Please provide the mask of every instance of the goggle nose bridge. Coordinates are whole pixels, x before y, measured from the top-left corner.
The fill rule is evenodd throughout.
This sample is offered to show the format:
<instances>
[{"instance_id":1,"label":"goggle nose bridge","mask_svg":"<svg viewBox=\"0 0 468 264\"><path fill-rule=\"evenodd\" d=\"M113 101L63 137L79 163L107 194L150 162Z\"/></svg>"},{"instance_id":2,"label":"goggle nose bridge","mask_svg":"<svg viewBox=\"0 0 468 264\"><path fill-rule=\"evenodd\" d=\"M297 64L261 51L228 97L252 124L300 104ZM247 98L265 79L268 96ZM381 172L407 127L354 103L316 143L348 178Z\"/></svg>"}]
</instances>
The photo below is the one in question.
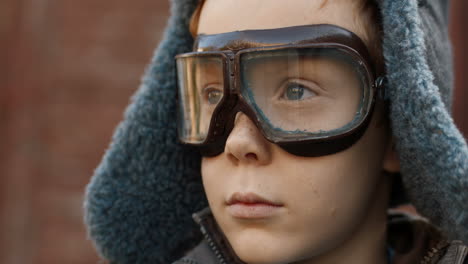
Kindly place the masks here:
<instances>
[{"instance_id":1,"label":"goggle nose bridge","mask_svg":"<svg viewBox=\"0 0 468 264\"><path fill-rule=\"evenodd\" d=\"M213 116L214 128L213 134L216 138L222 136L226 139L234 127L236 115L240 112L246 115L254 124L264 136L267 136L263 132L259 122L260 122L255 112L242 97L241 92L239 70L239 57L234 51L225 51L225 71L222 73L226 75L227 80L225 90L227 93L226 98L218 107L220 110Z\"/></svg>"},{"instance_id":2,"label":"goggle nose bridge","mask_svg":"<svg viewBox=\"0 0 468 264\"><path fill-rule=\"evenodd\" d=\"M230 94L239 94L240 92L239 81L238 83L239 75L238 64L239 60L237 58L236 60L236 55L233 51L229 51L225 53L227 58L226 60L227 62L226 72L223 74L226 74L229 79L228 84L229 85L228 90Z\"/></svg>"},{"instance_id":3,"label":"goggle nose bridge","mask_svg":"<svg viewBox=\"0 0 468 264\"><path fill-rule=\"evenodd\" d=\"M227 95L229 98L219 106L220 110L215 116L213 116L214 127L213 136L224 136L226 138L232 131L235 125L235 121L236 117L239 113L243 113L245 115L253 122L257 129L261 132L264 137L266 137L266 135L263 131L258 118L255 112L247 103L240 93L231 93Z\"/></svg>"}]
</instances>

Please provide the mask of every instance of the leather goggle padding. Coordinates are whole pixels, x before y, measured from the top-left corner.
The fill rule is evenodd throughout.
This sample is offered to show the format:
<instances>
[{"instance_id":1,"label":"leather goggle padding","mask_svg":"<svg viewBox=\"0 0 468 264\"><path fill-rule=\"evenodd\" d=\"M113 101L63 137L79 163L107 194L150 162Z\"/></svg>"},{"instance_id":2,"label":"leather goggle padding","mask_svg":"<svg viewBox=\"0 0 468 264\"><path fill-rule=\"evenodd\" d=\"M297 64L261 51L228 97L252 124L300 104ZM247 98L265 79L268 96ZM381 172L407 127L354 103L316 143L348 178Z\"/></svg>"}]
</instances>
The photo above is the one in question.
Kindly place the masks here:
<instances>
[{"instance_id":1,"label":"leather goggle padding","mask_svg":"<svg viewBox=\"0 0 468 264\"><path fill-rule=\"evenodd\" d=\"M311 25L297 26L273 29L249 30L224 33L209 35L201 34L195 39L193 51L199 52L208 51L220 51L229 50L235 52L244 49L263 47L310 44L315 43L319 43L324 44L328 43L339 44L349 47L359 53L368 64L370 69L374 69L373 61L364 42L354 33L338 26L326 24L320 24L318 25Z\"/></svg>"}]
</instances>

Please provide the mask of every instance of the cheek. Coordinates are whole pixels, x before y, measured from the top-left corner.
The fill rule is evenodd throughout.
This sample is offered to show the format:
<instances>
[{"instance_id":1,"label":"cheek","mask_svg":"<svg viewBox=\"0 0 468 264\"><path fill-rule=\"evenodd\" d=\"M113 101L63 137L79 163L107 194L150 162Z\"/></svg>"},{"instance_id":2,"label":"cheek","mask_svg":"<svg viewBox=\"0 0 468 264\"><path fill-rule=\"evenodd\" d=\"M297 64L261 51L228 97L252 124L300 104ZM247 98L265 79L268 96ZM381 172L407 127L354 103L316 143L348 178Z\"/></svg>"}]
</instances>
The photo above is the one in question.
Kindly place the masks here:
<instances>
[{"instance_id":1,"label":"cheek","mask_svg":"<svg viewBox=\"0 0 468 264\"><path fill-rule=\"evenodd\" d=\"M290 244L299 249L296 256L303 257L320 255L336 247L351 237L370 216L379 195L381 176L383 152L382 144L368 136L348 150L337 154L319 158L313 161L302 162L294 169L288 173L288 180L283 189L288 191L284 193L290 206L290 221L285 225L291 235L287 238Z\"/></svg>"},{"instance_id":2,"label":"cheek","mask_svg":"<svg viewBox=\"0 0 468 264\"><path fill-rule=\"evenodd\" d=\"M352 151L348 153L342 153L338 156L323 159L315 166L311 163L303 166L294 173L289 173L288 181L284 188L290 208L291 222L286 225L289 233L297 236L290 241L300 247L301 243L306 251L315 255L322 253L334 247L351 235L365 218L373 200L378 183L379 169L369 167L367 161L356 157L356 153Z\"/></svg>"},{"instance_id":3,"label":"cheek","mask_svg":"<svg viewBox=\"0 0 468 264\"><path fill-rule=\"evenodd\" d=\"M364 136L357 143L347 150L331 155L314 158L301 158L291 155L287 155L285 160L281 163L290 165L281 166L283 170L279 173L287 176L287 183L282 185L285 190L288 190L286 194L290 200L294 200L294 204L297 204L312 211L317 212L315 207L320 207L329 206L329 213L339 217L341 211L348 210L352 210L359 204L365 204L365 201L371 200L369 197L373 195L381 178L382 167L385 148L385 130L376 126L376 122L372 122ZM310 197L305 200L304 197Z\"/></svg>"},{"instance_id":4,"label":"cheek","mask_svg":"<svg viewBox=\"0 0 468 264\"><path fill-rule=\"evenodd\" d=\"M216 208L224 201L223 198L224 192L223 187L226 186L226 178L220 177L220 171L222 171L223 165L222 167L223 162L221 161L220 156L212 158L202 158L201 168L202 180L204 188L209 204L212 209Z\"/></svg>"},{"instance_id":5,"label":"cheek","mask_svg":"<svg viewBox=\"0 0 468 264\"><path fill-rule=\"evenodd\" d=\"M317 164L310 164L314 168L310 168L317 173L309 178L317 191L316 199L330 206L330 212L338 218L346 218L345 215L353 215L352 212L360 213L357 209L361 209L369 204L381 179L382 166L385 147L385 141L381 130L376 128L374 121L370 126L366 134L354 145L350 148L337 154L323 157Z\"/></svg>"}]
</instances>

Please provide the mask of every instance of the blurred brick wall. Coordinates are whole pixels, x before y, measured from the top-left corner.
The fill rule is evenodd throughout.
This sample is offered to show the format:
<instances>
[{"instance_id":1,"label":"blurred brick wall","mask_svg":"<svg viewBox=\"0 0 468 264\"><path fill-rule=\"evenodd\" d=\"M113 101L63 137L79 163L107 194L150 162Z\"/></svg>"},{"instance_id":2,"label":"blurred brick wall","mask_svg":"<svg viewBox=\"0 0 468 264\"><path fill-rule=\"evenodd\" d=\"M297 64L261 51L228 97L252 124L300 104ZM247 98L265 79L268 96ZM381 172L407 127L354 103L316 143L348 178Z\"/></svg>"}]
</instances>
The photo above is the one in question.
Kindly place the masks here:
<instances>
[{"instance_id":1,"label":"blurred brick wall","mask_svg":"<svg viewBox=\"0 0 468 264\"><path fill-rule=\"evenodd\" d=\"M2 0L0 4L0 264L71 264L98 263L98 258L90 242L86 240L85 230L82 221L82 208L83 190L109 142L113 129L121 118L129 97L138 86L140 77L159 40L168 15L168 4L166 0L115 1L69 0ZM454 115L458 124L468 136L467 106L462 102L468 99L467 85L468 53L461 48L456 48L457 84ZM462 15L468 11L467 1L458 0L454 2L452 36L457 47L462 47L468 44L465 28L468 24L467 16Z\"/></svg>"},{"instance_id":2,"label":"blurred brick wall","mask_svg":"<svg viewBox=\"0 0 468 264\"><path fill-rule=\"evenodd\" d=\"M3 0L0 4L1 55L0 68L1 75L0 114L0 176L0 264L14 264L97 263L98 259L91 243L87 241L82 219L82 202L84 188L109 142L113 129L121 118L130 96L138 86L140 78L160 38L168 16L168 0L142 0L136 1L118 0L108 1L80 0Z\"/></svg>"},{"instance_id":3,"label":"blurred brick wall","mask_svg":"<svg viewBox=\"0 0 468 264\"><path fill-rule=\"evenodd\" d=\"M455 82L455 86L453 114L456 123L464 135L466 140L468 137L468 106L466 102L468 99L468 33L467 29L468 27L468 1L464 0L456 0L451 2L452 3L451 10L451 19L450 32L454 47Z\"/></svg>"}]
</instances>

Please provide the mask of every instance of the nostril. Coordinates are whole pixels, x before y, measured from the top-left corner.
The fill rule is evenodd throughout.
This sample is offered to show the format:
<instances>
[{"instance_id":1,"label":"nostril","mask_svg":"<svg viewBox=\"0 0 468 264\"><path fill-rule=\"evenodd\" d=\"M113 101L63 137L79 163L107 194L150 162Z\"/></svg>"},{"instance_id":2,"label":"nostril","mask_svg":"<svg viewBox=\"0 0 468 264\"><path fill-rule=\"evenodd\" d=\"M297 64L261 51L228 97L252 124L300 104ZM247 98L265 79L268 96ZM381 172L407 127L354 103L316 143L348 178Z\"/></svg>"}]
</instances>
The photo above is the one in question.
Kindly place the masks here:
<instances>
[{"instance_id":1,"label":"nostril","mask_svg":"<svg viewBox=\"0 0 468 264\"><path fill-rule=\"evenodd\" d=\"M258 159L257 155L253 153L247 153L245 156L246 159L252 161L257 161Z\"/></svg>"}]
</instances>

